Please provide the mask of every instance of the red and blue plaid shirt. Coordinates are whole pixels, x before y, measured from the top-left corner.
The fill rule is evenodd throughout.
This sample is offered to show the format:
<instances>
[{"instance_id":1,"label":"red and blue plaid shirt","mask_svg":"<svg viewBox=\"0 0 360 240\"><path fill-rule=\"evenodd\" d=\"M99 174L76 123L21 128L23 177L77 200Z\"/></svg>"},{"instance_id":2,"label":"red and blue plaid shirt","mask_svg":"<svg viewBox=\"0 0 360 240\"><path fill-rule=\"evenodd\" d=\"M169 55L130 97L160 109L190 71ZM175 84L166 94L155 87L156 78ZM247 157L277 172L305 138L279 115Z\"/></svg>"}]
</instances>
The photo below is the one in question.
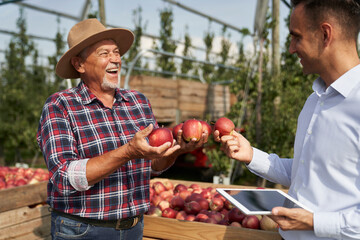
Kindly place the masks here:
<instances>
[{"instance_id":1,"label":"red and blue plaid shirt","mask_svg":"<svg viewBox=\"0 0 360 240\"><path fill-rule=\"evenodd\" d=\"M84 83L80 82L77 87L56 93L49 97L44 105L37 135L38 143L43 153L50 175L48 186L48 204L54 209L71 214L94 219L113 220L134 216L146 212L149 206L149 187L151 171L151 161L144 159L134 159L128 162L113 173L85 191L78 191L70 184L67 170L70 163L74 161L92 158L113 150L127 143L141 127L146 127L151 123L158 127L149 102L143 94L132 90L116 89L115 100L112 109L105 107L87 87Z\"/></svg>"}]
</instances>

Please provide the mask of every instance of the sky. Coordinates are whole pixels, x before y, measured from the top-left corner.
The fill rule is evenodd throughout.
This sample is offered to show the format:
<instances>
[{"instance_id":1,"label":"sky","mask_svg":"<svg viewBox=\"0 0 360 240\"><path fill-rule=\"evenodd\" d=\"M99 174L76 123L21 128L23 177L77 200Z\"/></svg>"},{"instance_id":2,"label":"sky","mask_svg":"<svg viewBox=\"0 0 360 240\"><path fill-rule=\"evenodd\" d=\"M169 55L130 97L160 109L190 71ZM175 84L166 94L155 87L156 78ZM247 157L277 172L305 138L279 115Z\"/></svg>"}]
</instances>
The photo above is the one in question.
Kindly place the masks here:
<instances>
[{"instance_id":1,"label":"sky","mask_svg":"<svg viewBox=\"0 0 360 240\"><path fill-rule=\"evenodd\" d=\"M192 44L199 47L204 48L203 39L205 33L210 26L211 31L217 35L214 42L214 51L220 51L220 36L222 25L215 22L209 23L208 19L185 10L176 5L170 4L162 0L105 0L106 21L109 25L121 27L130 29L134 29L134 22L133 11L141 6L142 12L141 14L145 28L145 32L149 34L159 36L160 30L160 10L171 7L173 14L173 38L177 40L183 41L186 30L192 39ZM252 32L254 28L255 13L257 0L176 0L177 2L239 28L247 28ZM56 15L33 10L28 8L24 8L24 12L27 24L27 33L39 36L54 38L58 29L66 36L71 28L76 22L75 20L62 17L60 19L60 24L58 24ZM86 0L26 0L22 2L29 4L79 17ZM0 30L12 31L16 30L16 22L19 16L19 5L11 3L0 5ZM283 47L288 31L285 23L285 19L288 15L290 10L284 3L280 1L280 38L281 46ZM34 40L41 56L46 56L53 55L55 50L55 46L52 42L44 40ZM0 62L4 61L4 54L2 51L7 48L11 38L8 34L0 33ZM228 28L228 34L233 45L231 50L234 54L237 50L237 44L240 40L241 36L238 32ZM142 38L142 48L151 48L153 41L148 38ZM204 54L194 49L192 55L204 61ZM252 37L246 37L243 41L249 49L252 45ZM98 0L92 0L91 12L98 10ZM177 47L177 53L181 54L182 46ZM271 0L269 0L269 6L271 7Z\"/></svg>"}]
</instances>

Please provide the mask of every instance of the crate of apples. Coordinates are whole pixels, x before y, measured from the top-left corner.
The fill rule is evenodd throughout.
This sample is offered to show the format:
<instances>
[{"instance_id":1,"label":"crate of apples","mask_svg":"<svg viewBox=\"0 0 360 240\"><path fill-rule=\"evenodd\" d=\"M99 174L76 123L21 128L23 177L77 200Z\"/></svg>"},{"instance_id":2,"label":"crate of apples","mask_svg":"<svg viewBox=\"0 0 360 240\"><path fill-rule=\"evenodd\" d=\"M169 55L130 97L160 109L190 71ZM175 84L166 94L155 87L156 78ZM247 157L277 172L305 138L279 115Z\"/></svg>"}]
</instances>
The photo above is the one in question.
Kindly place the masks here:
<instances>
[{"instance_id":1,"label":"crate of apples","mask_svg":"<svg viewBox=\"0 0 360 240\"><path fill-rule=\"evenodd\" d=\"M272 219L266 216L258 215L244 215L238 208L234 207L231 203L218 193L216 192L215 188L210 187L204 188L195 183L188 186L181 184L176 184L175 187L169 179L165 181L155 181L150 188L150 208L146 215L158 217L172 218L180 220L193 221L230 226L273 231L278 231L278 226Z\"/></svg>"},{"instance_id":2,"label":"crate of apples","mask_svg":"<svg viewBox=\"0 0 360 240\"><path fill-rule=\"evenodd\" d=\"M42 181L46 181L49 179L49 175L47 170L39 168L30 168L14 167L0 166L0 190L29 184L34 184Z\"/></svg>"}]
</instances>

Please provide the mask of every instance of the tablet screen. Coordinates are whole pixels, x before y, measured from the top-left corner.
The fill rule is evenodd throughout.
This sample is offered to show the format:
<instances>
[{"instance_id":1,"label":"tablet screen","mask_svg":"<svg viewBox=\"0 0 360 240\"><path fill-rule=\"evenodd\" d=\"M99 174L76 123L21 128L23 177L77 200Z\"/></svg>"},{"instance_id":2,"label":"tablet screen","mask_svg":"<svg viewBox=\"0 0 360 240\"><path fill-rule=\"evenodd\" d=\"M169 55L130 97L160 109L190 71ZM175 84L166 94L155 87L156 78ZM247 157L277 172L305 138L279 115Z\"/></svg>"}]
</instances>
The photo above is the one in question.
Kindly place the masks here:
<instances>
[{"instance_id":1,"label":"tablet screen","mask_svg":"<svg viewBox=\"0 0 360 240\"><path fill-rule=\"evenodd\" d=\"M291 201L283 195L277 191L273 191L255 190L251 191L243 190L241 191L227 191L235 200L239 202L251 211L271 211L274 207L279 206L290 208L301 208L297 204Z\"/></svg>"},{"instance_id":2,"label":"tablet screen","mask_svg":"<svg viewBox=\"0 0 360 240\"><path fill-rule=\"evenodd\" d=\"M294 199L279 190L269 189L217 189L220 194L222 195L246 214L271 214L271 210L275 207L279 206L289 208L305 208Z\"/></svg>"}]
</instances>

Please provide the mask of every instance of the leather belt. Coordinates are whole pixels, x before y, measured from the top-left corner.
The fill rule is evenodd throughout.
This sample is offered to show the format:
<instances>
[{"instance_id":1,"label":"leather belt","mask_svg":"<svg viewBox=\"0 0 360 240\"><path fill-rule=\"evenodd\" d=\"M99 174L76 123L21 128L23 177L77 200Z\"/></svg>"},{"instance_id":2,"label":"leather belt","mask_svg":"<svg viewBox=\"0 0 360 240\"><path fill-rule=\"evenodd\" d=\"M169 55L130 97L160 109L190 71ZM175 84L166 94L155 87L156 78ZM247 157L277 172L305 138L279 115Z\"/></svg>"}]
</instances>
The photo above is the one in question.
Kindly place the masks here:
<instances>
[{"instance_id":1,"label":"leather belt","mask_svg":"<svg viewBox=\"0 0 360 240\"><path fill-rule=\"evenodd\" d=\"M132 217L122 219L114 220L101 220L86 218L74 215L69 214L56 210L52 208L49 208L49 211L56 213L56 214L73 220L92 225L101 227L105 227L114 228L117 230L123 230L131 228L137 225L138 222L140 221L143 214Z\"/></svg>"}]
</instances>

